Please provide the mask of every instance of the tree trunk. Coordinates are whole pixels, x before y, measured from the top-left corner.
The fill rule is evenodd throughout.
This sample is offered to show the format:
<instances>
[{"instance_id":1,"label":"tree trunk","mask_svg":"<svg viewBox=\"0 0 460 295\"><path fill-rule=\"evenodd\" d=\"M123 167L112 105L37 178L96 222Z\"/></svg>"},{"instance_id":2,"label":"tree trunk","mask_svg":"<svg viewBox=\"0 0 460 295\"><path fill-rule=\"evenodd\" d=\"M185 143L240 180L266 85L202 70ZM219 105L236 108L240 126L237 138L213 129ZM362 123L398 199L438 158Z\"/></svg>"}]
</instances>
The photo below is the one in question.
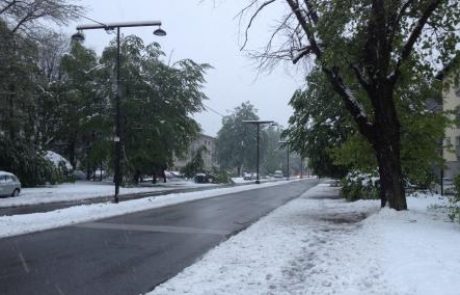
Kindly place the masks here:
<instances>
[{"instance_id":1,"label":"tree trunk","mask_svg":"<svg viewBox=\"0 0 460 295\"><path fill-rule=\"evenodd\" d=\"M135 172L133 176L133 180L134 184L138 185L139 183L140 176L140 172L139 170L135 170Z\"/></svg>"},{"instance_id":2,"label":"tree trunk","mask_svg":"<svg viewBox=\"0 0 460 295\"><path fill-rule=\"evenodd\" d=\"M384 208L388 200L390 208L397 210L407 210L404 186L399 155L399 148L390 145L380 147L376 154L379 166L380 186L380 190L381 206Z\"/></svg>"},{"instance_id":3,"label":"tree trunk","mask_svg":"<svg viewBox=\"0 0 460 295\"><path fill-rule=\"evenodd\" d=\"M76 156L75 154L76 144L75 140L71 139L68 143L67 148L67 154L69 158L68 159L72 166L75 167L76 167Z\"/></svg>"},{"instance_id":4,"label":"tree trunk","mask_svg":"<svg viewBox=\"0 0 460 295\"><path fill-rule=\"evenodd\" d=\"M375 124L373 139L373 146L376 156L379 168L380 184L380 190L381 206L385 207L387 201L391 209L400 210L407 210L407 206L404 187L400 156L400 124L397 115L396 109L389 96L385 97L380 97L378 105L376 109Z\"/></svg>"},{"instance_id":5,"label":"tree trunk","mask_svg":"<svg viewBox=\"0 0 460 295\"><path fill-rule=\"evenodd\" d=\"M86 170L86 180L90 181L91 179L91 170L89 166L90 165L87 165Z\"/></svg>"},{"instance_id":6,"label":"tree trunk","mask_svg":"<svg viewBox=\"0 0 460 295\"><path fill-rule=\"evenodd\" d=\"M162 175L164 184L165 183L167 182L165 171L165 169L162 169Z\"/></svg>"}]
</instances>

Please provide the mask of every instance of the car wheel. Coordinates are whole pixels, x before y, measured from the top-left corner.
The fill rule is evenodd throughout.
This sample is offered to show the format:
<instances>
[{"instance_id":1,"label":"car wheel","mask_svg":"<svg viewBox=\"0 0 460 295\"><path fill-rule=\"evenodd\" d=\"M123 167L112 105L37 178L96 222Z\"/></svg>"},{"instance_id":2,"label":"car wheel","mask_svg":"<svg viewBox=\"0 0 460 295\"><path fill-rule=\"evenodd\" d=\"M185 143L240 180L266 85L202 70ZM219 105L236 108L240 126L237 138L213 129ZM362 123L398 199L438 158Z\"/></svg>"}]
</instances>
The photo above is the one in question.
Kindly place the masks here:
<instances>
[{"instance_id":1,"label":"car wheel","mask_svg":"<svg viewBox=\"0 0 460 295\"><path fill-rule=\"evenodd\" d=\"M12 194L13 197L15 197L19 196L20 190L19 189L15 189Z\"/></svg>"}]
</instances>

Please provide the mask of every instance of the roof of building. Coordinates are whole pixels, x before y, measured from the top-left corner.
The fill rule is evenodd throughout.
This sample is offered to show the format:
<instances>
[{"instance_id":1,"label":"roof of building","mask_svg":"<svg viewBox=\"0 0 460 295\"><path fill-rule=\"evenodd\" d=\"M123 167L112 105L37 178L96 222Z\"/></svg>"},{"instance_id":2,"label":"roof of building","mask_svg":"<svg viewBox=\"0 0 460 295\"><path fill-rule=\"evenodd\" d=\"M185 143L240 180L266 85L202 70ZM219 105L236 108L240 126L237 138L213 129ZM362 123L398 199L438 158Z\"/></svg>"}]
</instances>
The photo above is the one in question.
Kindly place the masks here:
<instances>
[{"instance_id":1,"label":"roof of building","mask_svg":"<svg viewBox=\"0 0 460 295\"><path fill-rule=\"evenodd\" d=\"M215 140L217 138L201 133L199 133L199 136L205 137L211 139Z\"/></svg>"}]
</instances>

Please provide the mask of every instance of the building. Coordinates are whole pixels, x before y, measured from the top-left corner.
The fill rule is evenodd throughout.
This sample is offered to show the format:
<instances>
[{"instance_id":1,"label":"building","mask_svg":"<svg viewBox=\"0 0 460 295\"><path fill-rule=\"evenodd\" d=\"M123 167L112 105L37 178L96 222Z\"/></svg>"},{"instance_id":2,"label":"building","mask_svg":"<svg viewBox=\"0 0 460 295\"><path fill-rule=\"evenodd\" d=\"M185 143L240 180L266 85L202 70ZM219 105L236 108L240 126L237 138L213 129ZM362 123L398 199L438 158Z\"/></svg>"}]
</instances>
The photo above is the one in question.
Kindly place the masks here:
<instances>
[{"instance_id":1,"label":"building","mask_svg":"<svg viewBox=\"0 0 460 295\"><path fill-rule=\"evenodd\" d=\"M175 158L174 162L173 169L179 171L189 162L190 162L200 147L204 146L206 149L202 154L205 170L211 171L213 167L217 166L216 157L215 140L217 140L213 137L200 133L196 139L192 142L186 154L183 158Z\"/></svg>"},{"instance_id":2,"label":"building","mask_svg":"<svg viewBox=\"0 0 460 295\"><path fill-rule=\"evenodd\" d=\"M460 85L455 85L455 83L450 83L449 87L443 90L443 111L455 111L452 115L452 119L457 119L456 125L445 130L445 137L443 147L443 158L445 161L445 166L443 178L447 179L451 179L460 173L460 100Z\"/></svg>"}]
</instances>

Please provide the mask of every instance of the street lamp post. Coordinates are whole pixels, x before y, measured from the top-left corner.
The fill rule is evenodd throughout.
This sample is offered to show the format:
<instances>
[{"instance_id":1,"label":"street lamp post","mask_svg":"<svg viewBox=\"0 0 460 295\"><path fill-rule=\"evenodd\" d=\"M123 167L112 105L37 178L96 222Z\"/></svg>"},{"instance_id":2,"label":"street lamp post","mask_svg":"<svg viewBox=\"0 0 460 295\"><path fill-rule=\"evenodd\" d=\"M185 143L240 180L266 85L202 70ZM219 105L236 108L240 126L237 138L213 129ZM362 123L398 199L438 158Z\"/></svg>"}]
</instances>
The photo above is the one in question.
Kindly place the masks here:
<instances>
[{"instance_id":1,"label":"street lamp post","mask_svg":"<svg viewBox=\"0 0 460 295\"><path fill-rule=\"evenodd\" d=\"M114 179L115 187L114 202L119 203L119 190L122 179L121 154L122 154L121 109L120 73L120 28L125 27L140 27L155 26L159 27L152 33L157 36L165 36L166 32L161 29L161 21L142 21L140 22L126 22L108 23L106 24L97 22L97 24L80 25L76 27L77 33L72 36L73 40L80 42L84 40L84 37L81 31L96 29L103 29L107 31L112 31L116 29L116 40L117 44L116 59L116 84L115 107L115 135L114 140L115 146L114 169Z\"/></svg>"},{"instance_id":2,"label":"street lamp post","mask_svg":"<svg viewBox=\"0 0 460 295\"><path fill-rule=\"evenodd\" d=\"M257 131L256 140L257 138L257 143L256 162L256 184L260 184L259 166L260 164L260 147L259 149L260 141L260 126L262 125L269 124L273 124L274 122L275 121L270 121L252 120L243 120L243 123L247 124L251 124L256 125Z\"/></svg>"}]
</instances>

